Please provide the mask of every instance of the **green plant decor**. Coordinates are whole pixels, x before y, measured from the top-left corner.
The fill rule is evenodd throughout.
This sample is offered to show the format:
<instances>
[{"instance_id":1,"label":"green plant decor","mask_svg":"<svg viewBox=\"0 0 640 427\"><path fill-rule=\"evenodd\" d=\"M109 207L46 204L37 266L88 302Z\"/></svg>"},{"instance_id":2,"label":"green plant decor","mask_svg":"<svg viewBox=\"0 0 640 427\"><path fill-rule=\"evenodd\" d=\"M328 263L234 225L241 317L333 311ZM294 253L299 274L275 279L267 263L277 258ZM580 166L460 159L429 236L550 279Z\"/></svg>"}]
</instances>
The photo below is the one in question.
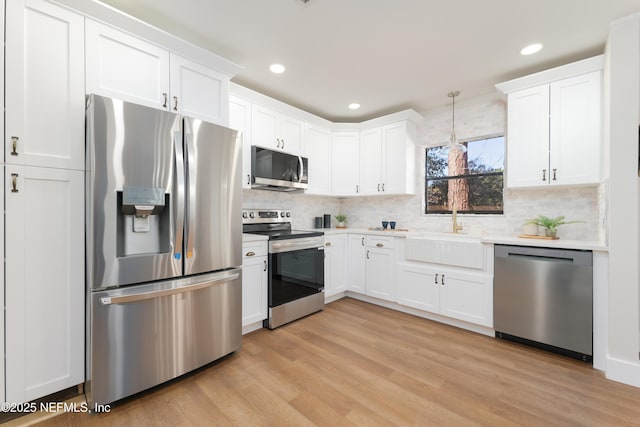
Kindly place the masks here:
<instances>
[{"instance_id":1,"label":"green plant decor","mask_svg":"<svg viewBox=\"0 0 640 427\"><path fill-rule=\"evenodd\" d=\"M539 226L541 226L550 231L550 233L555 234L558 226L563 225L581 222L583 221L565 221L565 216L560 216L553 218L542 215L538 215L537 217L526 222L528 224L536 224Z\"/></svg>"},{"instance_id":2,"label":"green plant decor","mask_svg":"<svg viewBox=\"0 0 640 427\"><path fill-rule=\"evenodd\" d=\"M336 220L340 223L342 223L346 222L347 216L344 214L339 214L335 216Z\"/></svg>"}]
</instances>

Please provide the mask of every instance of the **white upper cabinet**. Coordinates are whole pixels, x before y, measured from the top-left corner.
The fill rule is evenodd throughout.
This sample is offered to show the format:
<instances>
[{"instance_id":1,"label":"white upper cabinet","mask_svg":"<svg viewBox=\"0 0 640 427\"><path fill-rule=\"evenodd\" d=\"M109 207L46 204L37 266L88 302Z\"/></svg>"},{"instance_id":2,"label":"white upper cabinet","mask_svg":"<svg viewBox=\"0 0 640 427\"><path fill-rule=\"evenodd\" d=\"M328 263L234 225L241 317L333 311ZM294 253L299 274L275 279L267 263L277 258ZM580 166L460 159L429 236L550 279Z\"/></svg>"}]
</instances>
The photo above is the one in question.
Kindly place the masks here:
<instances>
[{"instance_id":1,"label":"white upper cabinet","mask_svg":"<svg viewBox=\"0 0 640 427\"><path fill-rule=\"evenodd\" d=\"M93 93L153 107L166 109L170 108L170 56L169 51L158 46L128 34L109 26L86 19L86 90L88 95Z\"/></svg>"},{"instance_id":2,"label":"white upper cabinet","mask_svg":"<svg viewBox=\"0 0 640 427\"><path fill-rule=\"evenodd\" d=\"M243 164L242 185L243 189L251 189L251 103L235 96L229 96L229 127L242 132L243 146Z\"/></svg>"},{"instance_id":3,"label":"white upper cabinet","mask_svg":"<svg viewBox=\"0 0 640 427\"><path fill-rule=\"evenodd\" d=\"M190 117L225 126L229 125L229 107L228 103L229 91L229 77L223 74L171 52L170 59L170 72L171 110Z\"/></svg>"},{"instance_id":4,"label":"white upper cabinet","mask_svg":"<svg viewBox=\"0 0 640 427\"><path fill-rule=\"evenodd\" d=\"M360 131L360 195L405 194L414 194L415 168L415 125L407 119Z\"/></svg>"},{"instance_id":5,"label":"white upper cabinet","mask_svg":"<svg viewBox=\"0 0 640 427\"><path fill-rule=\"evenodd\" d=\"M213 123L227 126L229 122L229 76L218 72L159 46L136 37L112 27L87 19L86 26L86 91L156 108L168 110Z\"/></svg>"},{"instance_id":6,"label":"white upper cabinet","mask_svg":"<svg viewBox=\"0 0 640 427\"><path fill-rule=\"evenodd\" d=\"M309 184L305 194L331 195L331 131L317 126L307 125L305 133L306 137L305 142L305 155L308 159L308 174Z\"/></svg>"},{"instance_id":7,"label":"white upper cabinet","mask_svg":"<svg viewBox=\"0 0 640 427\"><path fill-rule=\"evenodd\" d=\"M6 5L6 83L5 161L9 164L15 164L84 170L84 126L85 104L84 77L84 17L44 0L23 1L9 1Z\"/></svg>"},{"instance_id":8,"label":"white upper cabinet","mask_svg":"<svg viewBox=\"0 0 640 427\"><path fill-rule=\"evenodd\" d=\"M602 124L602 74L603 60L600 56L497 85L499 89L508 94L507 158L506 173L506 185L511 188L556 185L574 185L597 184L601 180Z\"/></svg>"},{"instance_id":9,"label":"white upper cabinet","mask_svg":"<svg viewBox=\"0 0 640 427\"><path fill-rule=\"evenodd\" d=\"M253 103L252 110L251 128L252 138L252 144L271 149L283 151L297 155L302 152L303 131L304 125L302 121L289 117L267 108Z\"/></svg>"},{"instance_id":10,"label":"white upper cabinet","mask_svg":"<svg viewBox=\"0 0 640 427\"><path fill-rule=\"evenodd\" d=\"M360 165L359 148L359 133L351 131L339 131L332 134L331 153L331 194L335 196L354 196L358 195L360 187L359 182L359 169Z\"/></svg>"}]
</instances>

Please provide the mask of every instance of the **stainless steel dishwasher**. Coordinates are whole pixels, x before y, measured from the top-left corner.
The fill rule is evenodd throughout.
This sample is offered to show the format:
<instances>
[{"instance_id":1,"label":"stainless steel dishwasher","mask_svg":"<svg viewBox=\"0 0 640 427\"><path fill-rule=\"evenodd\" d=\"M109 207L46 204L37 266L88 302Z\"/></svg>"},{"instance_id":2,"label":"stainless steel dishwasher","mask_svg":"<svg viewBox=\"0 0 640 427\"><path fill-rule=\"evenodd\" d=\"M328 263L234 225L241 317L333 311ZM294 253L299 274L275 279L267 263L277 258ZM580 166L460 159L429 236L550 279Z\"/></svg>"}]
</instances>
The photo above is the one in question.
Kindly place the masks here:
<instances>
[{"instance_id":1,"label":"stainless steel dishwasher","mask_svg":"<svg viewBox=\"0 0 640 427\"><path fill-rule=\"evenodd\" d=\"M564 354L587 361L592 361L592 336L593 288L592 253L588 251L500 245L496 245L494 253L495 258L494 285L494 326L496 337L520 342Z\"/></svg>"}]
</instances>

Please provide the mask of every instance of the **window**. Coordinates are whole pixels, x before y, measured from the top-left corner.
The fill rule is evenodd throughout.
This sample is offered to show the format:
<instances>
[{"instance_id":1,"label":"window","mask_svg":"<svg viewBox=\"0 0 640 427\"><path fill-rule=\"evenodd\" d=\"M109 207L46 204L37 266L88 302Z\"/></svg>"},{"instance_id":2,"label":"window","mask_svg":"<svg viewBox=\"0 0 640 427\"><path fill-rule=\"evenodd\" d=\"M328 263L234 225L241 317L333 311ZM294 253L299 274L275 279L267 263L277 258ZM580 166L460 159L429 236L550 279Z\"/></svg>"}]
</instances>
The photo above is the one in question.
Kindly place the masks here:
<instances>
[{"instance_id":1,"label":"window","mask_svg":"<svg viewBox=\"0 0 640 427\"><path fill-rule=\"evenodd\" d=\"M448 146L426 148L425 181L425 214L444 214L451 213L454 205L459 213L486 214L503 214L503 208L504 136L500 135L465 141L460 142L468 149L465 153L459 151L449 150Z\"/></svg>"}]
</instances>

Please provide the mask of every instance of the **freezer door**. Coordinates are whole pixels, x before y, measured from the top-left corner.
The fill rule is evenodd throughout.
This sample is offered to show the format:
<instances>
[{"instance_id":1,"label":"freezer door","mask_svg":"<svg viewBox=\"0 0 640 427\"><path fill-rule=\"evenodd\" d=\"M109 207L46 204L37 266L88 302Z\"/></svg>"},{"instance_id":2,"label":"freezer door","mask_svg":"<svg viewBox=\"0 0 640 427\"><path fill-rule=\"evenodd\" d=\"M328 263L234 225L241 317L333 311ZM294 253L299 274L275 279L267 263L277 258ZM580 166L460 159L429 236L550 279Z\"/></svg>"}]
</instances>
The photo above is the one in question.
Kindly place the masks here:
<instances>
[{"instance_id":1,"label":"freezer door","mask_svg":"<svg viewBox=\"0 0 640 427\"><path fill-rule=\"evenodd\" d=\"M144 285L132 286L116 290L90 293L89 342L87 358L87 398L91 408L96 404L106 404L147 389L202 366L239 349L241 344L242 289L241 268L226 271Z\"/></svg>"},{"instance_id":2,"label":"freezer door","mask_svg":"<svg viewBox=\"0 0 640 427\"><path fill-rule=\"evenodd\" d=\"M86 176L87 274L89 289L100 289L182 276L182 248L184 197L184 173L181 117L175 114L92 94L88 101L86 130L87 144Z\"/></svg>"},{"instance_id":3,"label":"freezer door","mask_svg":"<svg viewBox=\"0 0 640 427\"><path fill-rule=\"evenodd\" d=\"M185 155L187 168L187 202L185 228L185 275L195 274L239 266L242 264L242 238L241 209L242 185L241 181L242 167L242 144L237 131L195 119L184 118Z\"/></svg>"}]
</instances>

